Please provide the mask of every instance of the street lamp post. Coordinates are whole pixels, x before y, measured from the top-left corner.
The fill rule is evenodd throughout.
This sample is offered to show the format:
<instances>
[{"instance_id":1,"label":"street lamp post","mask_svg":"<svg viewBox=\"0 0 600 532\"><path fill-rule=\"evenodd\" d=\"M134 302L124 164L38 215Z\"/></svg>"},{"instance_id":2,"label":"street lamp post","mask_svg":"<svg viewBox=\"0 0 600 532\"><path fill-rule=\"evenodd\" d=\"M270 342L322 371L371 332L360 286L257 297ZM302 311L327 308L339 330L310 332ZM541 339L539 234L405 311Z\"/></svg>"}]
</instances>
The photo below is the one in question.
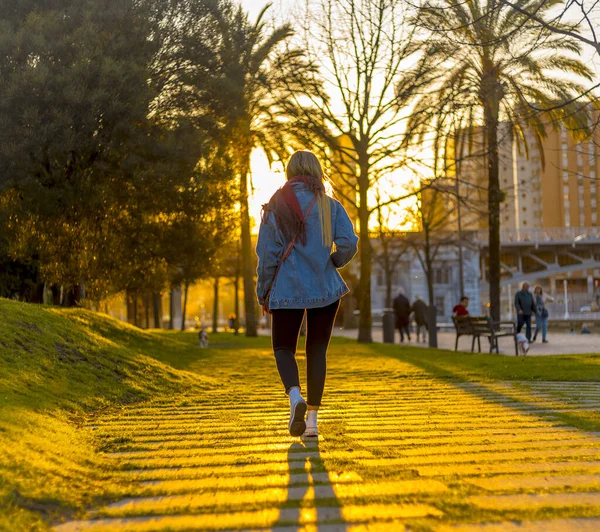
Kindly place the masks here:
<instances>
[{"instance_id":1,"label":"street lamp post","mask_svg":"<svg viewBox=\"0 0 600 532\"><path fill-rule=\"evenodd\" d=\"M455 190L457 205L458 242L459 279L460 294L459 297L463 297L465 295L464 284L464 271L463 258L462 235L461 204L460 198L459 177L459 173L457 168Z\"/></svg>"},{"instance_id":2,"label":"street lamp post","mask_svg":"<svg viewBox=\"0 0 600 532\"><path fill-rule=\"evenodd\" d=\"M569 318L568 303L568 283L567 279L563 279L564 297L564 305L565 309L564 314L564 318L567 319Z\"/></svg>"}]
</instances>

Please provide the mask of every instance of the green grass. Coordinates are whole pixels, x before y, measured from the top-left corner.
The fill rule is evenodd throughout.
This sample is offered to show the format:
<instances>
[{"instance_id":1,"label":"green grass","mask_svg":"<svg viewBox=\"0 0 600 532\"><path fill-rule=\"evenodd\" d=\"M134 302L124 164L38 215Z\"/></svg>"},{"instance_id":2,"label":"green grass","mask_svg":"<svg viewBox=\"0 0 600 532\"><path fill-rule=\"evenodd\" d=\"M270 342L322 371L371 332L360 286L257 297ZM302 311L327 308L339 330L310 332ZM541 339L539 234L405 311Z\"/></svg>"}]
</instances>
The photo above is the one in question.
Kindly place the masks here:
<instances>
[{"instance_id":1,"label":"green grass","mask_svg":"<svg viewBox=\"0 0 600 532\"><path fill-rule=\"evenodd\" d=\"M42 530L57 517L77 513L102 498L117 496L124 486L111 484L109 467L104 456L99 450L102 443L93 438L90 431L78 428L97 413L175 392L213 387L211 380L190 372L182 372L158 360L161 353L169 353L173 362L190 358L193 346L182 345L171 335L154 335L143 332L105 316L82 310L61 310L0 300L0 530Z\"/></svg>"},{"instance_id":2,"label":"green grass","mask_svg":"<svg viewBox=\"0 0 600 532\"><path fill-rule=\"evenodd\" d=\"M515 381L600 381L600 354L526 357L508 356L484 353L454 352L388 345L378 345L377 350L382 354L395 357L420 367L436 377L464 381L496 381L500 380Z\"/></svg>"},{"instance_id":3,"label":"green grass","mask_svg":"<svg viewBox=\"0 0 600 532\"><path fill-rule=\"evenodd\" d=\"M406 348L400 346L378 345L377 350L381 353L418 366L434 377L450 381L463 382L476 382L481 384L480 391L485 391L485 384L500 381L516 381L525 383L539 381L592 382L600 382L600 354L526 357L507 356L484 353L454 352L430 349ZM588 431L600 432L600 411L581 411L576 413L555 413L556 417L563 423ZM564 399L557 395L555 399ZM575 388L572 395L576 395Z\"/></svg>"},{"instance_id":4,"label":"green grass","mask_svg":"<svg viewBox=\"0 0 600 532\"><path fill-rule=\"evenodd\" d=\"M69 516L81 515L86 509L131 492L132 486L121 476L115 476L104 452L124 442L118 433L105 440L82 426L92 424L95 416L112 411L117 412L136 402L174 398L184 405L187 397L195 402L228 393L244 385L246 374L244 364L259 358L267 373L264 379L278 387L269 338L263 337L253 339L227 334L210 335L211 349L198 349L196 334L167 331L144 332L105 316L87 311L57 309L0 300L0 530L46 530L51 522ZM434 378L454 382L475 381L483 386L494 381L600 381L600 355L537 357L510 357L486 354L458 353L390 345L359 345L348 339L335 338L329 353L339 361L351 351L353 361L365 360L360 378L375 378L386 371L393 359L398 359ZM600 430L600 419L596 413L582 413L563 419L569 424L592 430ZM220 357L240 354L240 366L219 364ZM406 375L393 375L400 385ZM339 426L339 439L343 441L343 428Z\"/></svg>"}]
</instances>

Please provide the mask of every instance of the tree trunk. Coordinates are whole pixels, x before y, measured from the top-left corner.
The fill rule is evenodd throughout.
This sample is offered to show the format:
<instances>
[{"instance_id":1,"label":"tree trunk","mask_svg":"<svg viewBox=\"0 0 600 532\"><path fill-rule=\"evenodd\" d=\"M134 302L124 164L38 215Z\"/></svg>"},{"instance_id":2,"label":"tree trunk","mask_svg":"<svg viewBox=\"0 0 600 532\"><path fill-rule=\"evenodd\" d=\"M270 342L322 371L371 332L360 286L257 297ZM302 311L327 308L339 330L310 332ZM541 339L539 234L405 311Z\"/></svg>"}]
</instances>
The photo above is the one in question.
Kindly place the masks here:
<instances>
[{"instance_id":1,"label":"tree trunk","mask_svg":"<svg viewBox=\"0 0 600 532\"><path fill-rule=\"evenodd\" d=\"M70 308L78 306L82 300L81 295L81 289L80 285L71 285L68 289L64 289L63 292L62 306Z\"/></svg>"},{"instance_id":2,"label":"tree trunk","mask_svg":"<svg viewBox=\"0 0 600 532\"><path fill-rule=\"evenodd\" d=\"M393 271L387 265L385 274L386 276L386 303L385 301L386 308L390 309L392 306L392 283Z\"/></svg>"},{"instance_id":3,"label":"tree trunk","mask_svg":"<svg viewBox=\"0 0 600 532\"><path fill-rule=\"evenodd\" d=\"M148 329L150 328L150 296L149 292L146 292L145 297L145 328Z\"/></svg>"},{"instance_id":4,"label":"tree trunk","mask_svg":"<svg viewBox=\"0 0 600 532\"><path fill-rule=\"evenodd\" d=\"M491 316L494 321L500 320L500 300L501 296L500 287L500 197L499 170L499 159L497 139L498 131L498 122L499 102L491 102L485 107L485 125L487 141L488 163L488 188L489 232L489 284L490 310Z\"/></svg>"},{"instance_id":5,"label":"tree trunk","mask_svg":"<svg viewBox=\"0 0 600 532\"><path fill-rule=\"evenodd\" d=\"M174 319L173 315L174 311L174 296L173 289L172 286L169 295L169 328L170 330L174 329Z\"/></svg>"},{"instance_id":6,"label":"tree trunk","mask_svg":"<svg viewBox=\"0 0 600 532\"><path fill-rule=\"evenodd\" d=\"M161 302L160 293L156 292L153 295L153 314L154 328L161 328L162 324L161 323Z\"/></svg>"},{"instance_id":7,"label":"tree trunk","mask_svg":"<svg viewBox=\"0 0 600 532\"><path fill-rule=\"evenodd\" d=\"M457 201L456 210L457 214L458 244L459 279L459 290L460 294L459 297L461 298L465 295L464 276L464 265L462 237L462 228L461 205L460 191L459 180L459 176L457 173L456 182L456 193Z\"/></svg>"},{"instance_id":8,"label":"tree trunk","mask_svg":"<svg viewBox=\"0 0 600 532\"><path fill-rule=\"evenodd\" d=\"M61 302L61 287L58 285L52 285L50 291L51 289L52 299L52 305L56 306L60 306Z\"/></svg>"},{"instance_id":9,"label":"tree trunk","mask_svg":"<svg viewBox=\"0 0 600 532\"><path fill-rule=\"evenodd\" d=\"M234 285L234 311L235 315L234 324L234 335L239 335L239 312L240 308L239 303L239 275L236 275Z\"/></svg>"},{"instance_id":10,"label":"tree trunk","mask_svg":"<svg viewBox=\"0 0 600 532\"><path fill-rule=\"evenodd\" d=\"M185 331L186 318L187 304L188 296L189 282L186 280L185 282L184 295L181 324L181 331Z\"/></svg>"},{"instance_id":11,"label":"tree trunk","mask_svg":"<svg viewBox=\"0 0 600 532\"><path fill-rule=\"evenodd\" d=\"M255 291L254 280L254 271L252 257L252 247L250 229L250 219L248 203L248 179L250 159L249 151L244 157L240 179L240 200L241 222L242 260L243 283L244 289L245 325L247 337L257 337L257 324L255 303L254 296Z\"/></svg>"},{"instance_id":12,"label":"tree trunk","mask_svg":"<svg viewBox=\"0 0 600 532\"><path fill-rule=\"evenodd\" d=\"M429 331L429 347L436 348L438 347L437 336L437 311L435 303L434 282L433 261L431 257L431 248L428 231L425 231L425 255L426 271L429 299L428 327Z\"/></svg>"},{"instance_id":13,"label":"tree trunk","mask_svg":"<svg viewBox=\"0 0 600 532\"><path fill-rule=\"evenodd\" d=\"M360 245L359 244L360 256L359 302L359 323L358 342L365 343L372 343L372 337L371 292L371 248L368 225L369 217L367 197L368 187L368 165L364 162L360 165L359 188L359 205L358 209Z\"/></svg>"},{"instance_id":14,"label":"tree trunk","mask_svg":"<svg viewBox=\"0 0 600 532\"><path fill-rule=\"evenodd\" d=\"M492 319L496 321L500 319L500 300L501 296L500 287L500 202L498 135L498 128L500 103L504 95L504 90L498 79L497 71L489 58L483 57L483 74L481 79L480 98L484 113L484 127L486 136L488 164L488 210L489 232L489 280L490 312Z\"/></svg>"},{"instance_id":15,"label":"tree trunk","mask_svg":"<svg viewBox=\"0 0 600 532\"><path fill-rule=\"evenodd\" d=\"M137 291L134 291L133 296L133 323L135 327L138 327L138 304Z\"/></svg>"},{"instance_id":16,"label":"tree trunk","mask_svg":"<svg viewBox=\"0 0 600 532\"><path fill-rule=\"evenodd\" d=\"M219 300L219 277L215 275L214 284L213 310L212 323L212 334L216 334L218 330L218 318L219 304L218 306Z\"/></svg>"},{"instance_id":17,"label":"tree trunk","mask_svg":"<svg viewBox=\"0 0 600 532\"><path fill-rule=\"evenodd\" d=\"M36 283L33 289L29 298L29 302L37 304L44 304L45 283ZM21 293L21 300L24 300L23 295L25 294Z\"/></svg>"}]
</instances>

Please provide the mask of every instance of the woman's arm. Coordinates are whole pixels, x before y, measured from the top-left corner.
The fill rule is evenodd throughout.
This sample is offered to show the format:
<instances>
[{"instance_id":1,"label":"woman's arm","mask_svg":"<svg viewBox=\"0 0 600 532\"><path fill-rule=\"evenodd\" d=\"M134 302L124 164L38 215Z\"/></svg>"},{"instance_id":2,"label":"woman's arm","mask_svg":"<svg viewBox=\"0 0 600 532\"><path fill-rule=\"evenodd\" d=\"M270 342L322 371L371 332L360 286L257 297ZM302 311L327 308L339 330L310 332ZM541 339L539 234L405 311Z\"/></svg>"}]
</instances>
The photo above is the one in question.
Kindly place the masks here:
<instances>
[{"instance_id":1,"label":"woman's arm","mask_svg":"<svg viewBox=\"0 0 600 532\"><path fill-rule=\"evenodd\" d=\"M339 202L335 201L336 213L335 225L333 228L333 240L335 244L336 251L331 254L331 259L336 268L341 268L350 262L356 253L357 249L358 238L354 232L354 227L347 213L344 208Z\"/></svg>"},{"instance_id":2,"label":"woman's arm","mask_svg":"<svg viewBox=\"0 0 600 532\"><path fill-rule=\"evenodd\" d=\"M258 300L261 305L264 303L264 299L271 286L281 252L282 252L283 242L276 227L273 215L270 213L263 217L261 222L256 250L258 259L256 292Z\"/></svg>"}]
</instances>

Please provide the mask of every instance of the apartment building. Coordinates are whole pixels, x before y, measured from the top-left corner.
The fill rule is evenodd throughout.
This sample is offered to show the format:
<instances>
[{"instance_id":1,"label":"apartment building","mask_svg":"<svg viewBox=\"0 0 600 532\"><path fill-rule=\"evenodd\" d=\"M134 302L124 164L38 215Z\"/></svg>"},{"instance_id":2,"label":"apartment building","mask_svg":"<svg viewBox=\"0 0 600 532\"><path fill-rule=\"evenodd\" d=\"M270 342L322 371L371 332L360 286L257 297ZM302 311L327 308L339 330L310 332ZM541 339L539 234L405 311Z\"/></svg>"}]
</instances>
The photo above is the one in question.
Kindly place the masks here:
<instances>
[{"instance_id":1,"label":"apartment building","mask_svg":"<svg viewBox=\"0 0 600 532\"><path fill-rule=\"evenodd\" d=\"M499 179L504 198L501 208L501 229L517 231L531 229L573 227L590 228L599 226L598 203L600 191L600 126L596 127L592 138L577 143L565 128L547 130L547 137L538 145L533 133L527 133L524 139L515 139L507 123L501 123L499 131ZM482 128L475 128L468 148L463 148L461 160L456 160L456 173L460 181L461 195L466 198L465 229L487 229L487 157ZM595 112L595 124L600 120L600 113Z\"/></svg>"},{"instance_id":2,"label":"apartment building","mask_svg":"<svg viewBox=\"0 0 600 532\"><path fill-rule=\"evenodd\" d=\"M539 146L532 133L526 134L525 139L514 139L508 123L502 123L499 132L499 179L504 198L501 208L501 238L503 242L533 240L541 235L547 241L553 241L562 230L571 229L574 235L587 239L600 239L600 221L598 217L598 201L600 197L600 125L596 126L593 137L577 143L565 128L548 129L547 136ZM456 159L456 168L462 194L466 199L463 229L487 229L487 159L482 128L476 128L468 147L462 146L462 160ZM557 294L558 301L562 296L563 281L568 285L568 305L571 311L577 311L595 297L600 283L600 268L570 272L545 278L533 277L532 281L540 283L553 293L561 286L561 294ZM503 293L506 303L506 308L510 308L510 296ZM594 123L599 124L600 113L594 112Z\"/></svg>"}]
</instances>

